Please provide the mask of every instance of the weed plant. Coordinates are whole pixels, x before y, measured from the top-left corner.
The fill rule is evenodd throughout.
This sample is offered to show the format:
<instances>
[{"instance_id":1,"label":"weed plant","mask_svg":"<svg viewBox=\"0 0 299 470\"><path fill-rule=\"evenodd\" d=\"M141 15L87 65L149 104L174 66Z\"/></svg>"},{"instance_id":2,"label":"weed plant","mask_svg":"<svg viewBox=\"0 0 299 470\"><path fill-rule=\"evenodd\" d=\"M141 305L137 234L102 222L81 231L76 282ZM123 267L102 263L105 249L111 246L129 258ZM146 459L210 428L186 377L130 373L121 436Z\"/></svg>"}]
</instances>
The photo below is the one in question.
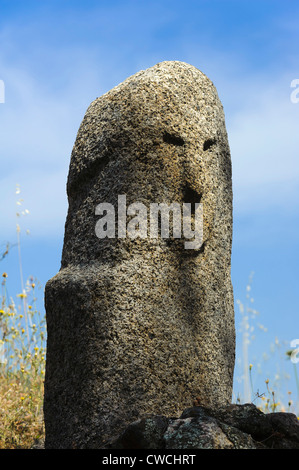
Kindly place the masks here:
<instances>
[{"instance_id":1,"label":"weed plant","mask_svg":"<svg viewBox=\"0 0 299 470\"><path fill-rule=\"evenodd\" d=\"M260 312L254 308L254 300L252 296L252 286L254 273L251 273L246 287L245 301L237 300L237 305L236 320L240 320L239 323L238 337L240 342L240 350L237 355L236 368L235 389L242 388L242 392L235 393L234 400L238 403L254 403L259 409L265 413L274 412L291 412L299 416L299 395L298 364L292 361L295 350L289 350L289 343L285 341L280 341L277 337L269 346L269 351L264 351L261 357L256 357L253 360L253 352L256 348L250 346L258 339L261 343L265 343L263 339L259 337L259 333L264 334L267 332L267 328L260 322ZM291 378L290 371L293 373L295 386L296 390L295 394L288 390L288 385ZM269 361L271 362L272 375L269 377L264 376L266 365ZM255 389L257 381L262 387Z\"/></svg>"},{"instance_id":2,"label":"weed plant","mask_svg":"<svg viewBox=\"0 0 299 470\"><path fill-rule=\"evenodd\" d=\"M19 262L21 292L14 299L8 296L7 284L9 280L7 272L2 273L0 304L0 449L32 448L35 441L43 439L44 435L43 412L43 392L45 368L46 338L46 330L45 315L38 311L36 303L36 293L38 285L37 281L30 277L25 284L23 278L21 251L19 218L29 213L29 210L21 210L22 201L19 197L20 188L18 184L16 190L17 200L16 225L18 254ZM2 259L9 254L9 243L2 255Z\"/></svg>"}]
</instances>

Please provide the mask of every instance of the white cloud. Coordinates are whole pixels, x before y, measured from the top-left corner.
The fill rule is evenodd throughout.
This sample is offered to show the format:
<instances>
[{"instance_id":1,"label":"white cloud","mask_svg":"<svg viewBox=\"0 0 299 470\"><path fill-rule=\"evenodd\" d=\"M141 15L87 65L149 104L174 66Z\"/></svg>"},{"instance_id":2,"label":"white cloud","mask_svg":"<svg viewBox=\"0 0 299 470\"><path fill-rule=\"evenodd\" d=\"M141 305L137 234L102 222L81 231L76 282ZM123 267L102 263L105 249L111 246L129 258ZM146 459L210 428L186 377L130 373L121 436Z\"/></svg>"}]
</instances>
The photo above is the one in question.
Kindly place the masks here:
<instances>
[{"instance_id":1,"label":"white cloud","mask_svg":"<svg viewBox=\"0 0 299 470\"><path fill-rule=\"evenodd\" d=\"M266 87L263 82L257 90L251 90L246 98L244 107L230 119L228 129L233 165L233 176L234 190L237 196L238 210L249 210L258 211L279 205L297 208L298 204L299 170L299 160L298 156L299 140L298 128L299 118L299 106L292 103L290 99L291 90L289 81L285 79L283 83L279 82ZM256 103L254 107L247 102L251 95Z\"/></svg>"},{"instance_id":2,"label":"white cloud","mask_svg":"<svg viewBox=\"0 0 299 470\"><path fill-rule=\"evenodd\" d=\"M67 210L66 180L67 176L66 171L62 170L51 172L45 172L32 170L24 172L20 180L20 174L13 174L1 180L1 192L6 196L1 201L1 242L14 240L16 231L16 222L20 225L22 234L29 230L32 236L49 238L56 237L63 238L64 226ZM20 184L20 194L16 194L16 184ZM30 214L22 215L25 210L28 210ZM17 211L20 213L20 217L15 216ZM21 200L21 205L16 204Z\"/></svg>"},{"instance_id":3,"label":"white cloud","mask_svg":"<svg viewBox=\"0 0 299 470\"><path fill-rule=\"evenodd\" d=\"M6 91L6 102L0 105L0 134L1 144L0 148L1 164L0 183L1 187L0 210L1 240L10 240L15 237L15 185L20 184L25 208L29 209L30 215L20 219L21 225L24 230L28 228L34 236L49 237L63 236L64 226L67 208L66 183L71 152L80 123L91 100L102 93L101 73L94 64L93 59L88 52L77 58L82 67L78 69L78 64L74 61L71 67L66 67L67 72L61 73L60 87L55 88L51 80L42 80L40 76L35 76L30 68L22 68L16 57L14 64L8 63L0 56L1 73L5 79ZM72 60L71 51L65 51L65 64Z\"/></svg>"}]
</instances>

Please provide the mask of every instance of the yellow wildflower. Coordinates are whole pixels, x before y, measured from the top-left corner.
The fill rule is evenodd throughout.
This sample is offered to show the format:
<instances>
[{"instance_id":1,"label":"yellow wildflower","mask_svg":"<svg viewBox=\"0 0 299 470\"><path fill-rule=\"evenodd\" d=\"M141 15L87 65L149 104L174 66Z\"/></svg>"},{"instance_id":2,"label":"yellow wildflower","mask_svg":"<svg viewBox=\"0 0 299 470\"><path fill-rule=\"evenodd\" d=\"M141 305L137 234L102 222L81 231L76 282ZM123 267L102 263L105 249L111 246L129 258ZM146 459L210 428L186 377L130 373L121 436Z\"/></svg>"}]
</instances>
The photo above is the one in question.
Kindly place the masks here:
<instances>
[{"instance_id":1,"label":"yellow wildflower","mask_svg":"<svg viewBox=\"0 0 299 470\"><path fill-rule=\"evenodd\" d=\"M22 294L17 294L17 297L23 298L27 298L27 294L25 293L20 293Z\"/></svg>"}]
</instances>

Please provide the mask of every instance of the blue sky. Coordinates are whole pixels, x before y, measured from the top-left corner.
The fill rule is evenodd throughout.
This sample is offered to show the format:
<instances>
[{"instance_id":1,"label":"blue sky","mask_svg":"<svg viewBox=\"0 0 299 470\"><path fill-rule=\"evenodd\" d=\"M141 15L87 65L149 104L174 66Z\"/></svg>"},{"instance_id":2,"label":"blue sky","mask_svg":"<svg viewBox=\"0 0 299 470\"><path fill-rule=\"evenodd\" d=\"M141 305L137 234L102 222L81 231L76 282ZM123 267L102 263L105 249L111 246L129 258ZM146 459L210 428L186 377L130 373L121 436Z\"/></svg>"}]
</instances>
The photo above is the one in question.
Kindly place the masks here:
<instances>
[{"instance_id":1,"label":"blue sky","mask_svg":"<svg viewBox=\"0 0 299 470\"><path fill-rule=\"evenodd\" d=\"M252 289L253 305L260 313L252 323L256 336L249 348L249 355L257 370L262 354L271 350L271 345L285 341L287 349L291 340L299 337L298 240L299 218L299 132L299 104L291 102L291 81L299 77L299 5L297 1L258 0L134 1L34 1L0 0L0 78L5 84L5 103L0 104L0 133L1 183L0 218L1 227L0 248L4 252L6 242L15 243L16 183L20 184L23 208L31 212L20 219L24 275L37 277L42 285L59 270L67 205L65 187L70 156L79 125L90 102L138 71L165 60L180 60L196 66L214 82L224 107L233 165L234 209L234 228L232 270L235 299L246 300L246 286L250 272L254 270ZM20 291L17 252L15 246L0 264L0 270L8 271L11 295ZM262 374L254 376L255 387L262 391L267 374L275 374L276 361L270 359L262 364ZM295 391L292 366L284 360L283 366L291 376L288 387ZM236 329L241 318L236 304ZM238 358L242 338L238 332ZM258 323L267 327L267 333L258 328Z\"/></svg>"}]
</instances>

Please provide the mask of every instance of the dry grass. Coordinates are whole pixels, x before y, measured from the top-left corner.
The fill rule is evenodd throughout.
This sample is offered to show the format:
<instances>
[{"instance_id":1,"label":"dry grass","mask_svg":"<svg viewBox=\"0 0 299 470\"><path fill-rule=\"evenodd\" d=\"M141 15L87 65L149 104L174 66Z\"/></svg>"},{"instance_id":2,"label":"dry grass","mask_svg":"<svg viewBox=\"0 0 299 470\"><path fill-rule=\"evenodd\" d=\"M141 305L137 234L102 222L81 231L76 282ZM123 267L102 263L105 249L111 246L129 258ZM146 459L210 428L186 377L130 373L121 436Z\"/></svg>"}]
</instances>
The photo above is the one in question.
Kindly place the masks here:
<instances>
[{"instance_id":1,"label":"dry grass","mask_svg":"<svg viewBox=\"0 0 299 470\"><path fill-rule=\"evenodd\" d=\"M0 318L1 343L0 356L0 449L15 449L20 448L27 449L31 448L35 441L43 438L44 434L43 414L42 410L45 362L45 320L34 307L35 301L35 283L28 281L25 291L19 295L20 303L18 308L12 300L7 298L6 291L7 274L3 273ZM31 298L32 303L27 302Z\"/></svg>"},{"instance_id":2,"label":"dry grass","mask_svg":"<svg viewBox=\"0 0 299 470\"><path fill-rule=\"evenodd\" d=\"M22 377L16 375L9 378L1 378L0 389L0 449L30 449L36 441L44 438L44 429L42 409L43 381L37 378L31 381L31 387L25 385Z\"/></svg>"}]
</instances>

